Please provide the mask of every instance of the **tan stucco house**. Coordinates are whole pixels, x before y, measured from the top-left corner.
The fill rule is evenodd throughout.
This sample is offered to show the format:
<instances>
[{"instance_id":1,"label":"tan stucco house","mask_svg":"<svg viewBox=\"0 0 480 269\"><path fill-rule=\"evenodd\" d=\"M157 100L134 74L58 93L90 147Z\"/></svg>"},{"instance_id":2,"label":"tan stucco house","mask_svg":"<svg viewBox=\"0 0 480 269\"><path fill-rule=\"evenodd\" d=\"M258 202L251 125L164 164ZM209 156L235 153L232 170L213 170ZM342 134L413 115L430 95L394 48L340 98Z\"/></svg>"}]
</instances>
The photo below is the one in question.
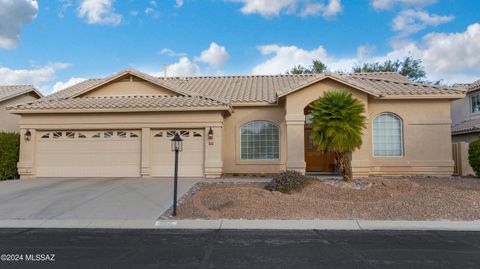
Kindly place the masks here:
<instances>
[{"instance_id":1,"label":"tan stucco house","mask_svg":"<svg viewBox=\"0 0 480 269\"><path fill-rule=\"evenodd\" d=\"M368 127L364 130L362 147L352 153L352 165L355 176L382 175L452 175L452 165L450 101L465 97L464 90L415 83L396 73L341 74L333 73L304 75L188 77L158 78L130 69L102 79L90 79L39 100L11 107L10 112L21 116L21 150L18 168L22 178L46 177L162 177L172 176L174 159L170 140L177 131L185 141L180 155L179 175L183 177L217 177L223 174L272 173L287 169L309 172L332 172L335 168L332 154L316 150L309 138L309 105L327 90L346 89L365 104Z\"/></svg>"},{"instance_id":2,"label":"tan stucco house","mask_svg":"<svg viewBox=\"0 0 480 269\"><path fill-rule=\"evenodd\" d=\"M32 85L0 85L0 132L19 132L19 124L20 116L9 113L6 109L8 107L17 104L32 101L40 98L44 96Z\"/></svg>"},{"instance_id":3,"label":"tan stucco house","mask_svg":"<svg viewBox=\"0 0 480 269\"><path fill-rule=\"evenodd\" d=\"M457 85L467 88L467 94L465 98L453 101L451 106L452 120L452 142L463 142L470 143L480 138L480 79L470 84L465 84Z\"/></svg>"}]
</instances>

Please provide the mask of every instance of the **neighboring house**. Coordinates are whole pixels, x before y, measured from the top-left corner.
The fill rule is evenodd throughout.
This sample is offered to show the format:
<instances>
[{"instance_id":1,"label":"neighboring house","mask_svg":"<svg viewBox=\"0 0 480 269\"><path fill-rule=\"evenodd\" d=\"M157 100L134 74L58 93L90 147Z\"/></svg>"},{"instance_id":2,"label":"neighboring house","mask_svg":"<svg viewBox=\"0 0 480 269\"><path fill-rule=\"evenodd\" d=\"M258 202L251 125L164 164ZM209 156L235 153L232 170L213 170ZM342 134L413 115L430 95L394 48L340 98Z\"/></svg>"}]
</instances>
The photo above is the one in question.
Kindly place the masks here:
<instances>
[{"instance_id":1,"label":"neighboring house","mask_svg":"<svg viewBox=\"0 0 480 269\"><path fill-rule=\"evenodd\" d=\"M478 80L470 84L464 84L460 85L467 88L467 94L465 98L453 101L451 106L452 120L452 142L465 142L470 143L480 138L480 80Z\"/></svg>"},{"instance_id":2,"label":"neighboring house","mask_svg":"<svg viewBox=\"0 0 480 269\"><path fill-rule=\"evenodd\" d=\"M328 90L346 89L365 104L367 123L361 148L352 153L352 165L355 176L382 175L452 175L453 169L451 134L450 101L465 97L465 90L415 83L396 73L372 73L350 74L332 73L305 75L238 76L159 78L129 69L103 79L91 79L33 102L10 107L10 112L21 115L21 148L19 172L22 178L43 177L165 177L173 175L174 156L171 150L171 140L176 131L184 138L180 161L179 174L183 177L217 177L223 174L272 173L287 169L310 172L332 172L335 166L332 154L317 150L309 138L309 105Z\"/></svg>"},{"instance_id":3,"label":"neighboring house","mask_svg":"<svg viewBox=\"0 0 480 269\"><path fill-rule=\"evenodd\" d=\"M6 109L6 107L21 103L32 101L44 97L34 86L30 85L0 85L0 132L19 132L19 122L20 116L9 113Z\"/></svg>"}]
</instances>

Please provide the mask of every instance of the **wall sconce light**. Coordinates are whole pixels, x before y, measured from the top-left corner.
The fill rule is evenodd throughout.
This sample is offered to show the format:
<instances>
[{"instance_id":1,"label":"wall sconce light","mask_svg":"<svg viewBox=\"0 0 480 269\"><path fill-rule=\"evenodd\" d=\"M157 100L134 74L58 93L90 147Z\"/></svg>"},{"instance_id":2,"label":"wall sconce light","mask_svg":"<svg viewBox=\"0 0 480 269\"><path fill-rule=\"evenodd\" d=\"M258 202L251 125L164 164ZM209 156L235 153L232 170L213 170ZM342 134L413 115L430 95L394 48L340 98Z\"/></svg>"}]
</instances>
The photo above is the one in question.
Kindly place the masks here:
<instances>
[{"instance_id":1,"label":"wall sconce light","mask_svg":"<svg viewBox=\"0 0 480 269\"><path fill-rule=\"evenodd\" d=\"M29 129L28 128L24 135L25 142L26 141L30 141L31 137L31 133Z\"/></svg>"},{"instance_id":2,"label":"wall sconce light","mask_svg":"<svg viewBox=\"0 0 480 269\"><path fill-rule=\"evenodd\" d=\"M211 140L213 139L213 131L211 127L210 126L208 133L208 139Z\"/></svg>"}]
</instances>

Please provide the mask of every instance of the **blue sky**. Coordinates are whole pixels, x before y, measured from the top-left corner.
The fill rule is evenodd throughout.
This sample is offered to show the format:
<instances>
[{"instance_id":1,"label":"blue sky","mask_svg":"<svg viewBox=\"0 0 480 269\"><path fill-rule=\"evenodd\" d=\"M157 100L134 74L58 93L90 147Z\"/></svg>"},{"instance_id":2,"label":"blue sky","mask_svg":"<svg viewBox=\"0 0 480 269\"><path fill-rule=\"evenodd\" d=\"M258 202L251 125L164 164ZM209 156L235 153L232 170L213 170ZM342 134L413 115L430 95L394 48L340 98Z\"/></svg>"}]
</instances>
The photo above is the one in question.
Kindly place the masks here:
<instances>
[{"instance_id":1,"label":"blue sky","mask_svg":"<svg viewBox=\"0 0 480 269\"><path fill-rule=\"evenodd\" d=\"M169 64L168 75L189 75L274 74L283 73L296 64L309 64L312 59L320 59L328 65L331 71L349 71L354 64L411 56L422 59L430 80L443 79L446 83L465 82L480 78L480 1L468 0L269 0L115 0L53 0L45 1L23 0L0 0L0 84L33 83L46 94L86 78L107 76L129 66L156 75L163 75L163 64Z\"/></svg>"}]
</instances>

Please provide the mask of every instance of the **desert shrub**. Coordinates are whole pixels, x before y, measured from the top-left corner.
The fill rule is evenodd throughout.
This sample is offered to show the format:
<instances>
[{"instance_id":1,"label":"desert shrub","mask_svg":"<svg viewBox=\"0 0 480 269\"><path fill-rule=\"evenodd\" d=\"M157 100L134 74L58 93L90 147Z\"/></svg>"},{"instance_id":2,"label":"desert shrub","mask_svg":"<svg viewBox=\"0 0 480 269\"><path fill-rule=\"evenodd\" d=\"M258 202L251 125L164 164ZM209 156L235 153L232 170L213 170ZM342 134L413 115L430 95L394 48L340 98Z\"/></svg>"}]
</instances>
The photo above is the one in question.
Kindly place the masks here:
<instances>
[{"instance_id":1,"label":"desert shrub","mask_svg":"<svg viewBox=\"0 0 480 269\"><path fill-rule=\"evenodd\" d=\"M309 178L299 172L291 170L288 170L274 175L271 181L266 187L267 190L274 191L278 191L284 193L289 193L296 190L299 190L305 186L309 182Z\"/></svg>"},{"instance_id":2,"label":"desert shrub","mask_svg":"<svg viewBox=\"0 0 480 269\"><path fill-rule=\"evenodd\" d=\"M0 132L0 180L14 179L17 178L17 164L19 157L19 149L20 139L19 135L14 133L10 133Z\"/></svg>"},{"instance_id":3,"label":"desert shrub","mask_svg":"<svg viewBox=\"0 0 480 269\"><path fill-rule=\"evenodd\" d=\"M480 139L477 140L469 144L468 157L470 165L474 171L477 177L480 177Z\"/></svg>"}]
</instances>

